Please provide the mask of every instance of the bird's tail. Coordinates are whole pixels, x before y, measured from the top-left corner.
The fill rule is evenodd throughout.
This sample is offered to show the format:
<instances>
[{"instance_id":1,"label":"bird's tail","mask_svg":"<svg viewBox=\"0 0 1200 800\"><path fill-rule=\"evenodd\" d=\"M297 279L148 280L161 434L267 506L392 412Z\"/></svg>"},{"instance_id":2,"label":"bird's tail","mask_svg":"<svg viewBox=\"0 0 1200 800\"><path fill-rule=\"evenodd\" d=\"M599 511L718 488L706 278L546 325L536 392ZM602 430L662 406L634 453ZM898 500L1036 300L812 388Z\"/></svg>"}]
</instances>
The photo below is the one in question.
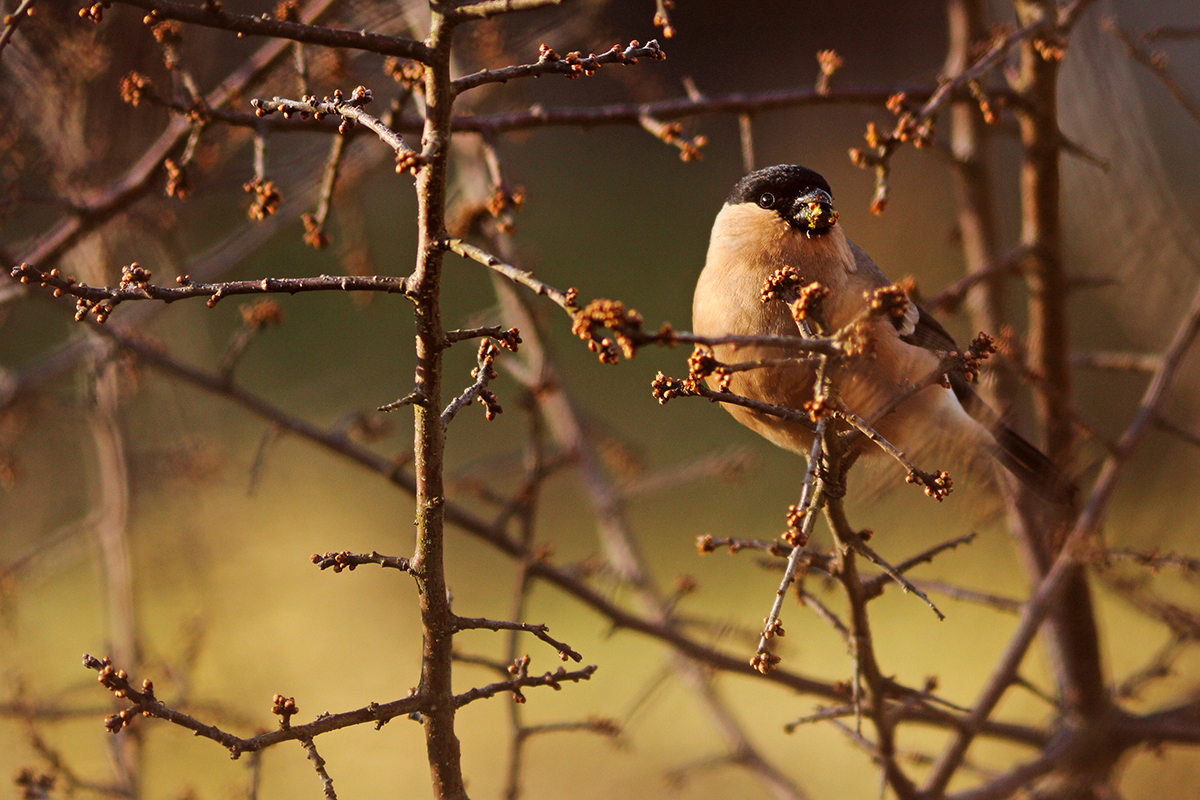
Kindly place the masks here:
<instances>
[{"instance_id":1,"label":"bird's tail","mask_svg":"<svg viewBox=\"0 0 1200 800\"><path fill-rule=\"evenodd\" d=\"M1042 498L1052 503L1069 505L1073 504L1077 488L1049 457L1026 439L1003 423L998 413L985 403L961 375L951 374L950 381L952 390L966 412L989 431L994 441L993 456L1018 480Z\"/></svg>"}]
</instances>

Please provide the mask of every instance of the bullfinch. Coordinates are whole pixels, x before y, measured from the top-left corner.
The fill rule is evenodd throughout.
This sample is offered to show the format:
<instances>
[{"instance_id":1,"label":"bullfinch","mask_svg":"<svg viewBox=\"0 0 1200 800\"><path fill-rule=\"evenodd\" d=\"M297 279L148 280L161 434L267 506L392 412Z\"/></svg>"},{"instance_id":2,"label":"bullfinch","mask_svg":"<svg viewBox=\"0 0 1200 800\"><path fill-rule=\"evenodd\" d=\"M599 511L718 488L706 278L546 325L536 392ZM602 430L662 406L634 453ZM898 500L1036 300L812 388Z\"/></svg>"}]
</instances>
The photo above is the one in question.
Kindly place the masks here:
<instances>
[{"instance_id":1,"label":"bullfinch","mask_svg":"<svg viewBox=\"0 0 1200 800\"><path fill-rule=\"evenodd\" d=\"M985 451L1039 495L1058 500L1070 493L1069 483L1047 456L1007 426L957 371L921 390L912 395L912 387L937 370L944 354L959 352L953 337L931 316L904 295L892 314L862 314L873 291L893 284L867 254L846 237L833 206L832 188L819 173L797 165L778 165L753 172L735 184L713 225L706 262L696 287L693 304L693 330L700 335L798 336L802 334L788 306L779 300L763 302L761 290L770 275L781 267L790 267L806 282L819 282L827 291L820 311L827 329L834 332L855 321L867 352L838 360L831 377L843 406L866 421L881 415L873 425L883 437L913 457L951 450L972 457ZM814 397L815 361L781 345L721 345L714 348L714 356L725 364L770 359L769 366L725 374L728 391L756 400L799 410ZM740 422L780 447L807 455L811 450L815 427L727 403L724 407ZM707 380L715 389L723 377L709 374Z\"/></svg>"}]
</instances>

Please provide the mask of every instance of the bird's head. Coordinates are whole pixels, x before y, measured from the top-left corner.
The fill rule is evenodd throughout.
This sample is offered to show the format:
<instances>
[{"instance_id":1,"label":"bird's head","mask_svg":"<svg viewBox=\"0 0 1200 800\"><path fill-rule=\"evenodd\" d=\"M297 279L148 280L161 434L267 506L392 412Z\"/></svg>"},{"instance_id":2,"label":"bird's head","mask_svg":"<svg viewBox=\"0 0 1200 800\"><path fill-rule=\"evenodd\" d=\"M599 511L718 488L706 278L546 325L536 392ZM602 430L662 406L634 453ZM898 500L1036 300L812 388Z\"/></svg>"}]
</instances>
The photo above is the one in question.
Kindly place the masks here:
<instances>
[{"instance_id":1,"label":"bird's head","mask_svg":"<svg viewBox=\"0 0 1200 800\"><path fill-rule=\"evenodd\" d=\"M766 212L775 214L794 229L811 238L826 235L837 223L838 215L834 208L831 189L825 179L815 171L796 165L778 165L753 172L742 179L734 186L727 199L727 205L754 204Z\"/></svg>"}]
</instances>

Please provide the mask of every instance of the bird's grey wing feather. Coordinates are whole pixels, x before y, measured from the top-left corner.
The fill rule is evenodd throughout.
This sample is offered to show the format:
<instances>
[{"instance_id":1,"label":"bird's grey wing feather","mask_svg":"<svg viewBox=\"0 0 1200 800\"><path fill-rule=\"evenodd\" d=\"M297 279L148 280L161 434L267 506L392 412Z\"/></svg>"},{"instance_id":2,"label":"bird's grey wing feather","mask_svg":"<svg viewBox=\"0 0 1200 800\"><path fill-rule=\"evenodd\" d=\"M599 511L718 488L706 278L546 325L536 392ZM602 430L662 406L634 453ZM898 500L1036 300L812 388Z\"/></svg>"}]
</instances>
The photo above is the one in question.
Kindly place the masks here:
<instances>
[{"instance_id":1,"label":"bird's grey wing feather","mask_svg":"<svg viewBox=\"0 0 1200 800\"><path fill-rule=\"evenodd\" d=\"M917 310L918 318L910 333L906 334L901 328L901 339L907 343L933 351L946 352L958 352L958 346L953 338L938 321L923 309L910 302L911 306Z\"/></svg>"},{"instance_id":2,"label":"bird's grey wing feather","mask_svg":"<svg viewBox=\"0 0 1200 800\"><path fill-rule=\"evenodd\" d=\"M902 340L909 344L933 351L945 352L958 350L955 340L936 319L918 306L910 301L905 314L898 318L893 318L893 322ZM890 285L892 282L867 254L853 242L848 242L855 259L856 270L879 287Z\"/></svg>"}]
</instances>

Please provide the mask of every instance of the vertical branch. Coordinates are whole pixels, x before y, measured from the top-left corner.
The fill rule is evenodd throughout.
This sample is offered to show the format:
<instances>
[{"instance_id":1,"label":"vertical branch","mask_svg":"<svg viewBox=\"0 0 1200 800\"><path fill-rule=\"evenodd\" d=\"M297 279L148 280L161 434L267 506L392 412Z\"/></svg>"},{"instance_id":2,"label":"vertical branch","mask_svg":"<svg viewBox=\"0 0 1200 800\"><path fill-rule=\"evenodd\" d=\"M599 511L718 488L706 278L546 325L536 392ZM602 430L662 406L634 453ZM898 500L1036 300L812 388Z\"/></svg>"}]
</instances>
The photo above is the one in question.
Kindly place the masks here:
<instances>
[{"instance_id":1,"label":"vertical branch","mask_svg":"<svg viewBox=\"0 0 1200 800\"><path fill-rule=\"evenodd\" d=\"M93 516L109 626L109 647L113 657L133 668L139 663L139 658L133 588L133 569L128 539L129 475L123 437L118 420L119 379L115 365L107 359L110 349L102 348L94 364L96 372L92 386L92 405L87 416L89 430L96 453L97 507ZM138 740L134 737L115 737L110 743L118 784L128 798L139 797Z\"/></svg>"},{"instance_id":2,"label":"vertical branch","mask_svg":"<svg viewBox=\"0 0 1200 800\"><path fill-rule=\"evenodd\" d=\"M886 682L875 656L867 606L868 598L857 568L855 548L861 537L851 526L845 514L842 499L848 466L843 459L844 453L834 434L828 432L825 436L824 467L830 481L838 489L827 495L824 510L835 543L836 577L845 590L849 608L850 647L855 666L855 683L853 690L857 699L860 679L866 697L855 702L858 708L865 700L865 710L876 728L876 754L883 772L883 780L902 798L916 797L916 787L896 762L896 722L887 709Z\"/></svg>"},{"instance_id":3,"label":"vertical branch","mask_svg":"<svg viewBox=\"0 0 1200 800\"><path fill-rule=\"evenodd\" d=\"M530 431L526 454L527 493L523 496L517 513L520 540L527 553L533 546L537 505L541 487L541 476L545 467L544 436L540 412L531 395L529 402ZM520 795L526 737L521 703L509 703L509 719L512 733L504 794L505 800L517 800ZM527 556L522 560L515 585L509 619L516 621L524 621L534 576L531 571L533 560ZM512 664L520 655L520 631L514 630L509 633L507 648L507 661Z\"/></svg>"},{"instance_id":4,"label":"vertical branch","mask_svg":"<svg viewBox=\"0 0 1200 800\"><path fill-rule=\"evenodd\" d=\"M1063 470L1070 470L1073 432L1069 406L1071 394L1067 307L1070 288L1063 261L1060 210L1059 134L1057 104L1057 86L1061 45L1047 37L1026 38L1020 45L1020 71L1015 88L1024 100L1018 114L1023 152L1020 176L1022 225L1021 242L1027 248L1026 271L1030 295L1030 365L1039 377L1042 389L1035 395L1036 411L1045 429L1046 452ZM1022 26L1058 14L1054 0L1016 0L1015 6Z\"/></svg>"},{"instance_id":5,"label":"vertical branch","mask_svg":"<svg viewBox=\"0 0 1200 800\"><path fill-rule=\"evenodd\" d=\"M994 266L999 256L997 225L992 199L992 184L989 166L990 138L988 122L978 104L970 100L960 100L951 104L949 111L953 174L957 201L957 220L967 275L979 275ZM988 37L986 0L947 0L949 47L944 71L947 78L953 79L971 66L972 46ZM991 278L978 281L965 297L973 328L997 334L1007 318L1004 297L1004 272L998 272ZM994 394L1004 410L1015 408L1020 382L1011 370L1001 364L995 368L996 382Z\"/></svg>"},{"instance_id":6,"label":"vertical branch","mask_svg":"<svg viewBox=\"0 0 1200 800\"><path fill-rule=\"evenodd\" d=\"M1022 243L1027 249L1030 325L1030 360L1043 389L1035 393L1036 409L1044 427L1047 453L1065 470L1069 470L1072 454L1072 430L1068 340L1068 283L1062 251L1057 96L1058 70L1064 44L1053 39L1037 37L1021 42L1019 75L1015 87L1024 99L1019 115L1023 154L1021 173ZM1109 706L1101 663L1098 633L1086 574L1082 566L1075 566L1050 614L1048 644L1066 710L1076 719L1097 719ZM1017 500L1021 518L1013 521L1026 546L1026 564L1038 584L1049 569L1068 524L1064 518L1070 509L1039 509L1024 492ZM1022 24L1028 24L1040 17L1058 14L1054 0L1017 0L1016 7Z\"/></svg>"},{"instance_id":7,"label":"vertical branch","mask_svg":"<svg viewBox=\"0 0 1200 800\"><path fill-rule=\"evenodd\" d=\"M439 800L466 798L461 768L460 745L454 730L455 712L451 682L454 617L450 607L444 573L444 488L443 483L444 433L440 418L442 368L445 339L440 313L440 279L444 251L446 183L452 99L450 56L454 25L435 6L431 8L431 31L427 42L433 54L425 70L426 111L422 137L422 167L417 174L418 220L418 248L416 265L406 287L415 304L417 392L421 399L415 406L414 442L416 490L416 546L411 568L419 586L423 636L422 665L420 691L427 699L430 711L423 717L434 795Z\"/></svg>"}]
</instances>

